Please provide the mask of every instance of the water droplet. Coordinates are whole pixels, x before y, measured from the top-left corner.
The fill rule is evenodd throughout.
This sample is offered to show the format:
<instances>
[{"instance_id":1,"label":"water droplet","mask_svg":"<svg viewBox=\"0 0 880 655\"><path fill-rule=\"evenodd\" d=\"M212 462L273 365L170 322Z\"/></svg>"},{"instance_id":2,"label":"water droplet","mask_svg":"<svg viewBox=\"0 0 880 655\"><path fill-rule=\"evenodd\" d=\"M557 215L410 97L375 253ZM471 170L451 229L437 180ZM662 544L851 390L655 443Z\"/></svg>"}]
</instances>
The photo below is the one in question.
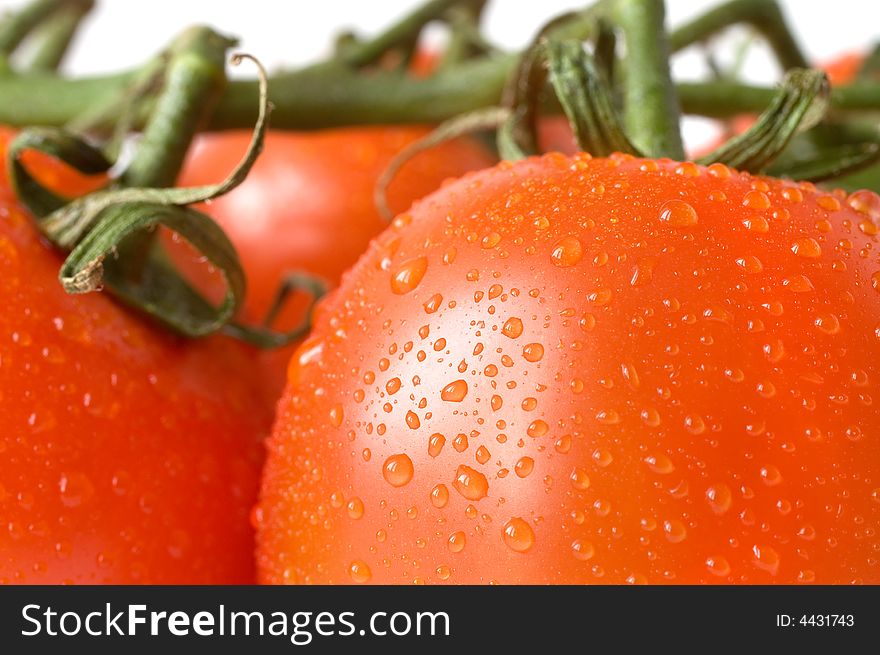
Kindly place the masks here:
<instances>
[{"instance_id":1,"label":"water droplet","mask_svg":"<svg viewBox=\"0 0 880 655\"><path fill-rule=\"evenodd\" d=\"M485 446L480 446L477 450L475 454L475 458L478 463L484 464L491 458L491 454Z\"/></svg>"},{"instance_id":2,"label":"water droplet","mask_svg":"<svg viewBox=\"0 0 880 655\"><path fill-rule=\"evenodd\" d=\"M650 470L656 473L665 475L673 472L675 469L674 465L670 458L661 453L661 454L647 456L643 460Z\"/></svg>"},{"instance_id":3,"label":"water droplet","mask_svg":"<svg viewBox=\"0 0 880 655\"><path fill-rule=\"evenodd\" d=\"M472 468L465 465L459 465L453 483L453 487L465 498L469 500L476 501L484 498L488 494L489 486L488 482L484 474Z\"/></svg>"},{"instance_id":4,"label":"water droplet","mask_svg":"<svg viewBox=\"0 0 880 655\"><path fill-rule=\"evenodd\" d=\"M518 517L513 517L505 525L503 531L503 542L510 548L516 552L523 553L528 551L534 546L535 540L535 536L533 531L526 521Z\"/></svg>"},{"instance_id":5,"label":"water droplet","mask_svg":"<svg viewBox=\"0 0 880 655\"><path fill-rule=\"evenodd\" d=\"M753 215L743 220L742 223L749 231L761 234L769 232L770 225L765 217L758 215Z\"/></svg>"},{"instance_id":6,"label":"water droplet","mask_svg":"<svg viewBox=\"0 0 880 655\"><path fill-rule=\"evenodd\" d=\"M434 433L429 437L428 454L432 457L437 457L441 452L445 443L445 436L439 433Z\"/></svg>"},{"instance_id":7,"label":"water droplet","mask_svg":"<svg viewBox=\"0 0 880 655\"><path fill-rule=\"evenodd\" d=\"M405 416L405 421L408 427L414 430L420 428L420 420L417 414L410 409Z\"/></svg>"},{"instance_id":8,"label":"water droplet","mask_svg":"<svg viewBox=\"0 0 880 655\"><path fill-rule=\"evenodd\" d=\"M828 211L837 211L841 209L841 205L839 201L834 196L828 195L820 195L816 201L819 206L824 209Z\"/></svg>"},{"instance_id":9,"label":"water droplet","mask_svg":"<svg viewBox=\"0 0 880 655\"><path fill-rule=\"evenodd\" d=\"M611 409L607 409L598 411L595 417L598 422L602 425L610 426L619 424L621 420L619 413L615 410Z\"/></svg>"},{"instance_id":10,"label":"water droplet","mask_svg":"<svg viewBox=\"0 0 880 655\"><path fill-rule=\"evenodd\" d=\"M838 334L841 330L841 325L837 316L833 314L823 314L816 317L813 324L821 331L830 335Z\"/></svg>"},{"instance_id":11,"label":"water droplet","mask_svg":"<svg viewBox=\"0 0 880 655\"><path fill-rule=\"evenodd\" d=\"M388 458L383 465L383 476L388 483L395 487L400 487L409 483L413 476L414 470L412 460L405 454L396 454Z\"/></svg>"},{"instance_id":12,"label":"water droplet","mask_svg":"<svg viewBox=\"0 0 880 655\"><path fill-rule=\"evenodd\" d=\"M695 414L685 416L684 423L685 428L691 435L699 435L705 432L706 426L703 418L699 415Z\"/></svg>"},{"instance_id":13,"label":"water droplet","mask_svg":"<svg viewBox=\"0 0 880 655\"><path fill-rule=\"evenodd\" d=\"M651 282L653 278L653 270L656 264L656 259L652 257L641 258L634 268L630 278L630 285L634 287L640 287L645 286Z\"/></svg>"},{"instance_id":14,"label":"water droplet","mask_svg":"<svg viewBox=\"0 0 880 655\"><path fill-rule=\"evenodd\" d=\"M536 438L543 437L549 430L549 425L544 421L540 419L531 422L527 429L527 435Z\"/></svg>"},{"instance_id":15,"label":"water droplet","mask_svg":"<svg viewBox=\"0 0 880 655\"><path fill-rule=\"evenodd\" d=\"M498 245L502 238L500 234L496 232L491 232L482 238L481 243L481 247L484 249L489 249L494 247Z\"/></svg>"},{"instance_id":16,"label":"water droplet","mask_svg":"<svg viewBox=\"0 0 880 655\"><path fill-rule=\"evenodd\" d=\"M739 257L736 261L736 265L743 269L747 273L753 273L751 274L759 273L764 270L764 266L758 258L753 255L748 255L745 257Z\"/></svg>"},{"instance_id":17,"label":"water droplet","mask_svg":"<svg viewBox=\"0 0 880 655\"><path fill-rule=\"evenodd\" d=\"M442 483L434 486L430 494L430 499L433 506L439 509L444 507L448 504L449 494L447 487Z\"/></svg>"},{"instance_id":18,"label":"water droplet","mask_svg":"<svg viewBox=\"0 0 880 655\"><path fill-rule=\"evenodd\" d=\"M331 409L329 415L330 421L332 426L337 428L341 426L343 420L344 414L343 407L339 404L335 404Z\"/></svg>"},{"instance_id":19,"label":"water droplet","mask_svg":"<svg viewBox=\"0 0 880 655\"><path fill-rule=\"evenodd\" d=\"M61 500L64 506L70 508L78 507L88 502L94 495L94 486L90 479L83 473L75 472L62 474L59 479L59 488L61 495Z\"/></svg>"},{"instance_id":20,"label":"water droplet","mask_svg":"<svg viewBox=\"0 0 880 655\"><path fill-rule=\"evenodd\" d=\"M388 381L385 386L386 390L389 395L394 395L401 387L401 380L396 377L389 380Z\"/></svg>"},{"instance_id":21,"label":"water droplet","mask_svg":"<svg viewBox=\"0 0 880 655\"><path fill-rule=\"evenodd\" d=\"M724 483L719 483L708 487L706 491L706 497L710 507L713 512L718 515L723 514L729 510L732 504L732 493L730 488Z\"/></svg>"},{"instance_id":22,"label":"water droplet","mask_svg":"<svg viewBox=\"0 0 880 655\"><path fill-rule=\"evenodd\" d=\"M780 557L777 551L770 547L758 545L753 545L752 552L754 556L753 563L759 568L768 572L772 575L776 575L780 564Z\"/></svg>"},{"instance_id":23,"label":"water droplet","mask_svg":"<svg viewBox=\"0 0 880 655\"><path fill-rule=\"evenodd\" d=\"M523 347L523 351L522 352L524 359L532 363L538 362L543 358L544 352L544 348L542 344L538 343L530 343Z\"/></svg>"},{"instance_id":24,"label":"water droplet","mask_svg":"<svg viewBox=\"0 0 880 655\"><path fill-rule=\"evenodd\" d=\"M665 222L676 228L684 228L693 226L699 223L699 218L695 209L689 203L677 199L668 201L662 205L659 217L661 222Z\"/></svg>"},{"instance_id":25,"label":"water droplet","mask_svg":"<svg viewBox=\"0 0 880 655\"><path fill-rule=\"evenodd\" d=\"M357 497L350 499L347 505L347 513L350 518L356 520L362 518L364 511L364 505L361 499Z\"/></svg>"},{"instance_id":26,"label":"water droplet","mask_svg":"<svg viewBox=\"0 0 880 655\"><path fill-rule=\"evenodd\" d=\"M771 465L760 468L760 475L764 483L769 486L775 486L782 482L782 477L781 473L777 467Z\"/></svg>"},{"instance_id":27,"label":"water droplet","mask_svg":"<svg viewBox=\"0 0 880 655\"><path fill-rule=\"evenodd\" d=\"M428 266L427 257L421 256L406 261L400 265L392 275L391 280L391 288L393 293L400 295L406 294L414 290L420 283L424 276Z\"/></svg>"},{"instance_id":28,"label":"water droplet","mask_svg":"<svg viewBox=\"0 0 880 655\"><path fill-rule=\"evenodd\" d=\"M791 249L793 253L801 257L808 258L817 258L821 256L822 252L820 244L814 239L810 237L804 237L795 240L792 244Z\"/></svg>"},{"instance_id":29,"label":"water droplet","mask_svg":"<svg viewBox=\"0 0 880 655\"><path fill-rule=\"evenodd\" d=\"M768 361L772 363L777 363L785 357L786 351L782 341L778 339L775 339L763 345L762 349Z\"/></svg>"},{"instance_id":30,"label":"water droplet","mask_svg":"<svg viewBox=\"0 0 880 655\"><path fill-rule=\"evenodd\" d=\"M523 333L523 325L522 320L516 317L510 317L505 323L502 328L502 334L513 339L517 338Z\"/></svg>"},{"instance_id":31,"label":"water droplet","mask_svg":"<svg viewBox=\"0 0 880 655\"><path fill-rule=\"evenodd\" d=\"M447 546L450 551L454 553L459 553L465 548L466 542L466 536L464 532L460 531L456 531L450 535L447 541Z\"/></svg>"},{"instance_id":32,"label":"water droplet","mask_svg":"<svg viewBox=\"0 0 880 655\"><path fill-rule=\"evenodd\" d=\"M593 557L595 553L595 549L591 542L580 539L575 539L571 544L572 553L577 560L586 561Z\"/></svg>"},{"instance_id":33,"label":"water droplet","mask_svg":"<svg viewBox=\"0 0 880 655\"><path fill-rule=\"evenodd\" d=\"M751 190L745 194L742 205L757 210L768 209L771 205L769 198L763 191Z\"/></svg>"},{"instance_id":34,"label":"water droplet","mask_svg":"<svg viewBox=\"0 0 880 655\"><path fill-rule=\"evenodd\" d=\"M570 476L570 482L575 489L582 490L587 490L590 486L590 479L586 471L579 467L575 467Z\"/></svg>"},{"instance_id":35,"label":"water droplet","mask_svg":"<svg viewBox=\"0 0 880 655\"><path fill-rule=\"evenodd\" d=\"M464 380L457 380L446 385L441 392L441 399L448 402L462 402L468 393L468 383Z\"/></svg>"},{"instance_id":36,"label":"water droplet","mask_svg":"<svg viewBox=\"0 0 880 655\"><path fill-rule=\"evenodd\" d=\"M369 582L373 576L368 565L364 562L360 560L356 560L349 565L349 575L355 583L362 584Z\"/></svg>"},{"instance_id":37,"label":"water droplet","mask_svg":"<svg viewBox=\"0 0 880 655\"><path fill-rule=\"evenodd\" d=\"M814 287L811 281L807 276L800 274L796 274L782 279L783 286L789 291L797 293L805 293L813 291Z\"/></svg>"},{"instance_id":38,"label":"water droplet","mask_svg":"<svg viewBox=\"0 0 880 655\"><path fill-rule=\"evenodd\" d=\"M731 571L730 565L727 559L721 556L709 556L705 561L706 566L710 573L719 577L727 577Z\"/></svg>"},{"instance_id":39,"label":"water droplet","mask_svg":"<svg viewBox=\"0 0 880 655\"><path fill-rule=\"evenodd\" d=\"M442 295L438 293L433 295L430 299L425 302L423 306L424 309L427 314L433 314L438 310L442 303L443 299Z\"/></svg>"},{"instance_id":40,"label":"water droplet","mask_svg":"<svg viewBox=\"0 0 880 655\"><path fill-rule=\"evenodd\" d=\"M570 267L575 265L580 262L583 256L583 246L579 239L573 236L567 236L558 240L551 251L551 259L556 266L561 267Z\"/></svg>"},{"instance_id":41,"label":"water droplet","mask_svg":"<svg viewBox=\"0 0 880 655\"><path fill-rule=\"evenodd\" d=\"M684 540L687 536L687 531L683 523L677 520L668 520L663 522L663 528L666 539L672 543L678 543Z\"/></svg>"},{"instance_id":42,"label":"water droplet","mask_svg":"<svg viewBox=\"0 0 880 655\"><path fill-rule=\"evenodd\" d=\"M524 478L531 474L534 468L534 459L526 456L519 459L516 463L514 469L517 476L521 478Z\"/></svg>"}]
</instances>

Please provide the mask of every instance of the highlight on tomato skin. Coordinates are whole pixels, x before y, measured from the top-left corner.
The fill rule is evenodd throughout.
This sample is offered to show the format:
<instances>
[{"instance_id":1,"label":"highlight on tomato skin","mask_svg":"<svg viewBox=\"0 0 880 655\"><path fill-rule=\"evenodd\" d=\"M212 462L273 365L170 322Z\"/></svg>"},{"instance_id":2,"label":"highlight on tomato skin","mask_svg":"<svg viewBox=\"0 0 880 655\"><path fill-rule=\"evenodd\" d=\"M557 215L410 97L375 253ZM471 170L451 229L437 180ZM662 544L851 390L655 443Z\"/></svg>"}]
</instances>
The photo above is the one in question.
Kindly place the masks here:
<instances>
[{"instance_id":1,"label":"highlight on tomato skin","mask_svg":"<svg viewBox=\"0 0 880 655\"><path fill-rule=\"evenodd\" d=\"M619 156L597 160L582 156L547 155L469 175L418 203L375 242L317 314L313 333L295 355L269 447L259 503L255 510L259 581L266 583L675 583L880 583L880 458L878 392L880 352L880 261L876 252L880 198L871 192L845 194L711 166Z\"/></svg>"},{"instance_id":2,"label":"highlight on tomato skin","mask_svg":"<svg viewBox=\"0 0 880 655\"><path fill-rule=\"evenodd\" d=\"M253 533L247 518L256 497L263 454L261 439L271 426L270 410L261 396L249 349L219 336L194 343L172 336L119 306L107 294L67 295L57 279L61 258L38 235L32 219L13 199L7 184L0 187L0 456L0 583L53 584L237 584L254 582ZM62 169L56 177L66 193L78 191L62 181L77 178ZM39 174L54 175L55 164L36 160Z\"/></svg>"},{"instance_id":3,"label":"highlight on tomato skin","mask_svg":"<svg viewBox=\"0 0 880 655\"><path fill-rule=\"evenodd\" d=\"M343 273L356 262L372 240L388 225L375 208L373 192L377 181L394 156L406 146L430 133L431 126L362 126L306 132L269 132L262 154L246 180L232 192L213 201L202 209L218 221L239 252L249 285L242 312L243 320L256 323L263 319L287 270L307 271L335 287ZM416 200L438 188L445 180L495 164L496 158L475 140L458 139L417 155L403 166L388 188L388 203L394 211L404 211ZM179 183L184 186L212 183L222 180L240 159L250 139L250 132L238 131L203 135L197 139ZM271 398L279 397L292 347L262 355ZM307 299L298 297L289 304L275 325L280 328L290 328L304 321ZM203 264L178 257L191 276L212 288L218 298L221 287L216 279L206 279Z\"/></svg>"}]
</instances>

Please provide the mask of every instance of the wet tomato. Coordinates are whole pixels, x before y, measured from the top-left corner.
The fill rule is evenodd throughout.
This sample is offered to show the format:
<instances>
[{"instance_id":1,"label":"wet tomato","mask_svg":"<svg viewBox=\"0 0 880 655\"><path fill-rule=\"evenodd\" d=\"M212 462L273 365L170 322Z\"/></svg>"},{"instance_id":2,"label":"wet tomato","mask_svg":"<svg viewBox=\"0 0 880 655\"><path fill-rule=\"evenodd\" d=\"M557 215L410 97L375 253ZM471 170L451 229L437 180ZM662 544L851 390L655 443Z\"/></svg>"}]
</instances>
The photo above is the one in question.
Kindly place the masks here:
<instances>
[{"instance_id":1,"label":"wet tomato","mask_svg":"<svg viewBox=\"0 0 880 655\"><path fill-rule=\"evenodd\" d=\"M877 236L880 198L871 193L826 193L804 184L750 176L727 168L629 158L548 155L470 175L419 202L379 238L318 312L315 330L291 363L288 389L280 404L257 509L259 575L263 582L360 583L880 583L880 407L880 261Z\"/></svg>"},{"instance_id":2,"label":"wet tomato","mask_svg":"<svg viewBox=\"0 0 880 655\"><path fill-rule=\"evenodd\" d=\"M206 210L223 227L239 251L248 279L248 293L243 312L245 320L256 321L262 319L285 273L292 270L308 272L334 285L387 224L375 208L373 192L377 180L394 156L407 145L430 132L430 128L419 126L381 126L337 129L305 133L269 132L263 152L246 181L231 193L213 201ZM457 140L416 156L403 167L388 189L389 206L396 211L406 210L412 202L438 188L445 179L490 165L494 160L488 151L474 141ZM181 178L181 184L193 185L219 181L232 169L246 148L251 135L243 131L204 136L199 139ZM273 380L273 397L278 396L291 350L267 355L267 375ZM293 302L277 325L290 328L302 321L305 304Z\"/></svg>"},{"instance_id":3,"label":"wet tomato","mask_svg":"<svg viewBox=\"0 0 880 655\"><path fill-rule=\"evenodd\" d=\"M213 339L190 344L161 332L123 309L105 295L68 296L56 280L61 258L38 237L30 217L14 202L8 186L0 185L0 419L0 583L245 583L253 581L253 536L247 517L256 496L262 453L261 440L272 420L256 391L258 382L250 364L252 355L228 340ZM48 163L36 161L41 177L52 177L67 192L75 192L77 177Z\"/></svg>"}]
</instances>

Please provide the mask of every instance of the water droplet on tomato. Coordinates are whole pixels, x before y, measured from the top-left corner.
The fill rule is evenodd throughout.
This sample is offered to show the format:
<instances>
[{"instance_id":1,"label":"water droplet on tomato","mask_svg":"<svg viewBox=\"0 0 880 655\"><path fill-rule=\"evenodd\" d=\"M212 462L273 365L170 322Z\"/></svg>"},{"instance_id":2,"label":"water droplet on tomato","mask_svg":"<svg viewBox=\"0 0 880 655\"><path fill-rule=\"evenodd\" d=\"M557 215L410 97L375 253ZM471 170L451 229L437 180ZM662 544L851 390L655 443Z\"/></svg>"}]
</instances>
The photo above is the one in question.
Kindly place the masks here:
<instances>
[{"instance_id":1,"label":"water droplet on tomato","mask_svg":"<svg viewBox=\"0 0 880 655\"><path fill-rule=\"evenodd\" d=\"M362 518L364 511L364 505L361 499L357 497L350 499L347 505L347 513L350 518L356 520Z\"/></svg>"},{"instance_id":2,"label":"water droplet on tomato","mask_svg":"<svg viewBox=\"0 0 880 655\"><path fill-rule=\"evenodd\" d=\"M521 319L516 317L510 317L504 324L502 328L502 334L513 339L517 338L523 333L523 324Z\"/></svg>"},{"instance_id":3,"label":"water droplet on tomato","mask_svg":"<svg viewBox=\"0 0 880 655\"><path fill-rule=\"evenodd\" d=\"M395 487L400 487L409 483L413 476L414 470L412 460L405 454L396 454L388 458L383 465L383 476L388 483Z\"/></svg>"},{"instance_id":4,"label":"water droplet on tomato","mask_svg":"<svg viewBox=\"0 0 880 655\"><path fill-rule=\"evenodd\" d=\"M460 402L464 400L468 393L468 383L464 380L456 380L446 385L441 392L441 399L448 402Z\"/></svg>"},{"instance_id":5,"label":"water droplet on tomato","mask_svg":"<svg viewBox=\"0 0 880 655\"><path fill-rule=\"evenodd\" d=\"M535 542L535 536L533 531L526 521L519 517L515 517L508 520L503 529L503 542L510 548L516 552L525 553L533 547Z\"/></svg>"},{"instance_id":6,"label":"water droplet on tomato","mask_svg":"<svg viewBox=\"0 0 880 655\"><path fill-rule=\"evenodd\" d=\"M710 573L719 577L727 577L731 571L730 565L727 559L722 556L709 556L705 561L706 566Z\"/></svg>"},{"instance_id":7,"label":"water droplet on tomato","mask_svg":"<svg viewBox=\"0 0 880 655\"><path fill-rule=\"evenodd\" d=\"M454 553L459 553L465 548L466 542L466 536L464 532L460 531L456 531L450 535L447 541L447 546L450 551Z\"/></svg>"},{"instance_id":8,"label":"water droplet on tomato","mask_svg":"<svg viewBox=\"0 0 880 655\"><path fill-rule=\"evenodd\" d=\"M579 239L573 236L567 236L558 240L553 247L551 254L551 259L556 266L561 267L570 267L575 265L580 262L583 256L583 246Z\"/></svg>"},{"instance_id":9,"label":"water droplet on tomato","mask_svg":"<svg viewBox=\"0 0 880 655\"><path fill-rule=\"evenodd\" d=\"M447 487L442 483L434 486L430 494L430 499L433 506L439 509L444 507L448 504L449 494Z\"/></svg>"},{"instance_id":10,"label":"water droplet on tomato","mask_svg":"<svg viewBox=\"0 0 880 655\"><path fill-rule=\"evenodd\" d=\"M780 563L780 557L777 551L770 547L755 544L752 548L753 558L753 563L759 568L773 575L777 575Z\"/></svg>"},{"instance_id":11,"label":"water droplet on tomato","mask_svg":"<svg viewBox=\"0 0 880 655\"><path fill-rule=\"evenodd\" d=\"M521 478L524 478L531 474L534 468L534 459L526 456L519 459L514 466L514 470L517 476Z\"/></svg>"},{"instance_id":12,"label":"water droplet on tomato","mask_svg":"<svg viewBox=\"0 0 880 655\"><path fill-rule=\"evenodd\" d=\"M663 522L663 530L667 540L672 543L679 543L687 537L687 530L683 523L677 520L668 520Z\"/></svg>"},{"instance_id":13,"label":"water droplet on tomato","mask_svg":"<svg viewBox=\"0 0 880 655\"><path fill-rule=\"evenodd\" d=\"M371 580L372 576L371 570L367 564L361 560L356 560L349 565L349 574L351 578L355 583L362 584L369 582Z\"/></svg>"},{"instance_id":14,"label":"water droplet on tomato","mask_svg":"<svg viewBox=\"0 0 880 655\"><path fill-rule=\"evenodd\" d=\"M538 343L530 343L523 347L523 358L532 363L538 362L543 358L544 352L544 348L542 344Z\"/></svg>"},{"instance_id":15,"label":"water droplet on tomato","mask_svg":"<svg viewBox=\"0 0 880 655\"><path fill-rule=\"evenodd\" d=\"M732 493L730 487L723 483L718 483L708 487L706 491L706 497L710 507L714 513L719 515L723 514L729 510L732 504Z\"/></svg>"},{"instance_id":16,"label":"water droplet on tomato","mask_svg":"<svg viewBox=\"0 0 880 655\"><path fill-rule=\"evenodd\" d=\"M580 539L575 539L571 544L572 553L577 560L586 561L593 557L595 553L595 549L592 543L588 541Z\"/></svg>"},{"instance_id":17,"label":"water droplet on tomato","mask_svg":"<svg viewBox=\"0 0 880 655\"><path fill-rule=\"evenodd\" d=\"M806 258L817 258L821 256L822 252L820 244L814 239L810 237L805 237L794 240L791 247L792 252L798 256Z\"/></svg>"},{"instance_id":18,"label":"water droplet on tomato","mask_svg":"<svg viewBox=\"0 0 880 655\"><path fill-rule=\"evenodd\" d=\"M465 498L469 500L476 501L484 498L488 494L489 486L488 482L484 474L466 465L459 465L453 483L453 487Z\"/></svg>"},{"instance_id":19,"label":"water droplet on tomato","mask_svg":"<svg viewBox=\"0 0 880 655\"><path fill-rule=\"evenodd\" d=\"M391 288L393 293L400 295L406 294L414 290L421 282L426 272L428 265L427 257L421 256L406 261L399 266L394 272L391 277Z\"/></svg>"},{"instance_id":20,"label":"water droplet on tomato","mask_svg":"<svg viewBox=\"0 0 880 655\"><path fill-rule=\"evenodd\" d=\"M420 420L417 414L411 410L408 410L404 420L409 428L414 430L420 428Z\"/></svg>"},{"instance_id":21,"label":"water droplet on tomato","mask_svg":"<svg viewBox=\"0 0 880 655\"><path fill-rule=\"evenodd\" d=\"M665 222L674 227L679 228L691 227L698 224L699 220L697 212L691 205L684 201L678 199L667 201L661 208L659 218L661 222Z\"/></svg>"}]
</instances>

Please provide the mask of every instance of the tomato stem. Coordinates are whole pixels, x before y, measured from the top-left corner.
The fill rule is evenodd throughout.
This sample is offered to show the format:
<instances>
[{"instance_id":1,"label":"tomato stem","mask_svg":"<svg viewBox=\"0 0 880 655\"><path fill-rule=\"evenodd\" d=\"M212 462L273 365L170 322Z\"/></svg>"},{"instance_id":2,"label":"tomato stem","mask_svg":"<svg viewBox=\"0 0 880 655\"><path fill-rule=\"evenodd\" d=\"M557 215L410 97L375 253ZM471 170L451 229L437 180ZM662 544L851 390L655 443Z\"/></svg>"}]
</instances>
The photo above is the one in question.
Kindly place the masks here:
<instances>
[{"instance_id":1,"label":"tomato stem","mask_svg":"<svg viewBox=\"0 0 880 655\"><path fill-rule=\"evenodd\" d=\"M37 46L30 55L21 70L34 71L54 70L60 63L83 18L90 12L94 5L94 0L34 0L21 9L4 16L0 22L0 58L6 63L22 42L32 36L38 40Z\"/></svg>"},{"instance_id":2,"label":"tomato stem","mask_svg":"<svg viewBox=\"0 0 880 655\"><path fill-rule=\"evenodd\" d=\"M226 84L226 50L235 43L206 27L195 27L185 31L172 47L170 59L164 75L163 90L146 124L134 158L121 180L125 186L142 187L168 187L174 184L190 144L201 125L206 122Z\"/></svg>"},{"instance_id":3,"label":"tomato stem","mask_svg":"<svg viewBox=\"0 0 880 655\"><path fill-rule=\"evenodd\" d=\"M386 53L398 47L413 43L427 23L437 19L457 5L469 5L479 6L485 0L429 0L398 21L374 38L364 41L349 39L344 42L339 53L343 61L350 66L361 67L375 62Z\"/></svg>"},{"instance_id":4,"label":"tomato stem","mask_svg":"<svg viewBox=\"0 0 880 655\"><path fill-rule=\"evenodd\" d=\"M617 0L612 5L611 18L622 30L626 43L626 56L623 62L624 72L624 121L628 135L638 149L647 156L656 157L666 156L678 160L685 158L680 128L680 109L669 65L670 46L665 26L665 8L662 0Z\"/></svg>"},{"instance_id":5,"label":"tomato stem","mask_svg":"<svg viewBox=\"0 0 880 655\"><path fill-rule=\"evenodd\" d=\"M757 31L767 40L783 70L809 67L808 61L796 41L776 0L731 0L680 26L670 34L670 44L673 52L706 40L715 34L737 23L745 23Z\"/></svg>"}]
</instances>

